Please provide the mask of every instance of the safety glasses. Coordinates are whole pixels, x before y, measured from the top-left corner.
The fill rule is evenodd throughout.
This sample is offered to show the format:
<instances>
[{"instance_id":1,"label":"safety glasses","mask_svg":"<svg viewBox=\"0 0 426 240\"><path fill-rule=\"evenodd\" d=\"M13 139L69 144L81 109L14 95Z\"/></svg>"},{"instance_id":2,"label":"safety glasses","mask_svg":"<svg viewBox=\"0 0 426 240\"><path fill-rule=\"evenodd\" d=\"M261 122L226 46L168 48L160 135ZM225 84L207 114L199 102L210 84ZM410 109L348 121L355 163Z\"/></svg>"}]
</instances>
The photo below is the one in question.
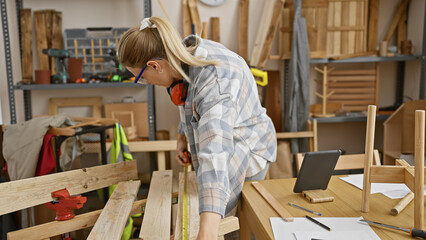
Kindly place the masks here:
<instances>
[{"instance_id":1,"label":"safety glasses","mask_svg":"<svg viewBox=\"0 0 426 240\"><path fill-rule=\"evenodd\" d=\"M142 78L141 77L144 71L146 70L147 66L146 64L141 70L137 77L135 78L134 83L143 84L143 85L148 84L148 81L146 79ZM164 59L160 57L155 57L148 60L148 61L156 59L156 60L160 60Z\"/></svg>"}]
</instances>

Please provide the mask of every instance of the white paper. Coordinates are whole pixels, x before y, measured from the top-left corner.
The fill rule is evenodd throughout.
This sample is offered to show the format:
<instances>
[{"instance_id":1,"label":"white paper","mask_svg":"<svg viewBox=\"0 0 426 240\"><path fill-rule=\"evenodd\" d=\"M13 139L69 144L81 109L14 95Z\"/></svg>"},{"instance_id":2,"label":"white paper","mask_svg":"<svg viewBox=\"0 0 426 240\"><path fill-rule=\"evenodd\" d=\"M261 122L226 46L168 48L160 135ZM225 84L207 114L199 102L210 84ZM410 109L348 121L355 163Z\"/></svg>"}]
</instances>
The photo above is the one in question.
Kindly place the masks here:
<instances>
[{"instance_id":1,"label":"white paper","mask_svg":"<svg viewBox=\"0 0 426 240\"><path fill-rule=\"evenodd\" d=\"M362 231L329 231L325 232L295 232L294 235L295 236L297 240L308 240L317 239L336 240L360 240L360 239L364 240L377 239L375 238L371 238L366 232Z\"/></svg>"},{"instance_id":2,"label":"white paper","mask_svg":"<svg viewBox=\"0 0 426 240\"><path fill-rule=\"evenodd\" d=\"M410 191L410 190L405 184L401 183L372 183L371 186L371 194L380 193L392 199L399 199L405 197ZM340 179L362 190L363 188L363 174L358 174L354 175L349 175L345 177L340 177ZM426 187L425 189L425 196L426 194Z\"/></svg>"},{"instance_id":3,"label":"white paper","mask_svg":"<svg viewBox=\"0 0 426 240\"><path fill-rule=\"evenodd\" d=\"M309 240L314 236L321 235L320 239L351 239L347 236L354 234L360 234L356 239L368 239L377 240L381 239L377 235L371 228L369 225L359 221L362 217L347 218L337 217L320 217L314 218L332 229L332 232L325 229L305 218L294 218L294 222L285 222L282 218L276 217L271 217L270 220L275 240L287 239L292 240L290 239L298 240L297 236L303 239L310 236Z\"/></svg>"}]
</instances>

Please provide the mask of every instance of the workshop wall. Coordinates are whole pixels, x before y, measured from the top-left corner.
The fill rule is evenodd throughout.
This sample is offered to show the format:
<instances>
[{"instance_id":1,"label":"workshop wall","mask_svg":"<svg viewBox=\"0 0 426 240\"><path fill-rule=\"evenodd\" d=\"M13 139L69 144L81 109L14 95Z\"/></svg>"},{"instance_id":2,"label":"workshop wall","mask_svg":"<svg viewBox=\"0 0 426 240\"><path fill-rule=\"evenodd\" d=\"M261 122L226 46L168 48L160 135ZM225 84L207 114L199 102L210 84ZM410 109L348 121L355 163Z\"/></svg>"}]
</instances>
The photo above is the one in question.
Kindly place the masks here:
<instances>
[{"instance_id":1,"label":"workshop wall","mask_svg":"<svg viewBox=\"0 0 426 240\"><path fill-rule=\"evenodd\" d=\"M123 1L109 0L80 0L68 1L46 0L24 0L24 7L34 10L52 8L63 12L63 29L74 27L78 28L107 26L116 27L129 27L138 23L143 17L143 0L127 0ZM68 90L48 91L32 91L33 114L47 114L47 102L49 97L103 96L105 103L118 101L123 97L128 95L133 96L139 101L145 100L146 93L137 89L123 89ZM224 4L218 7L209 7L198 2L198 8L201 21L209 21L210 17L220 17L221 42L233 51L238 51L238 0L229 0ZM421 53L424 16L424 0L412 0L410 4L408 19L407 39L413 40L415 54ZM157 129L169 129L178 124L178 113L176 107L171 104L164 88L156 87ZM381 67L379 96L379 107L392 105L395 101L396 63L382 63ZM7 0L9 26L12 50L14 81L17 82L21 80L18 38L15 4L15 0ZM0 32L0 89L1 109L4 123L10 123L8 96L4 59L3 39L2 32ZM406 66L405 100L418 98L418 82L420 75L420 63L410 62ZM381 0L379 12L378 39L382 39L390 23L399 0ZM249 16L249 31L248 48L250 57L259 23L263 1L250 1ZM179 31L181 31L181 0L162 0L168 14ZM22 91L15 91L16 107L18 122L24 121L24 113ZM315 71L311 71L311 103L319 102L318 98L312 94L315 89L315 78L318 78ZM157 0L152 0L152 14L158 16L165 16ZM267 70L283 70L282 61L268 61ZM326 141L337 136L321 135L318 140ZM278 51L276 42L276 38L270 55L276 55ZM363 143L355 146L353 152L363 151ZM34 66L36 70L36 60Z\"/></svg>"}]
</instances>

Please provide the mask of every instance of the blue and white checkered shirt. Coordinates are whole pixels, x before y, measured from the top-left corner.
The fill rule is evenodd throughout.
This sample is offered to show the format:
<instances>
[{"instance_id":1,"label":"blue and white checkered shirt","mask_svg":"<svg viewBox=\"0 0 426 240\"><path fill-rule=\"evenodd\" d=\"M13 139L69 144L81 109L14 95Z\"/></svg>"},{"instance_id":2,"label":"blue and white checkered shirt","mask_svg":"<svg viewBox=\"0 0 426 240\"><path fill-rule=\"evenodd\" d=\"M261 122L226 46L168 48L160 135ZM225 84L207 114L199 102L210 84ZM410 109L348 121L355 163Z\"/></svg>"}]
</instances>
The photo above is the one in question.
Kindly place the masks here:
<instances>
[{"instance_id":1,"label":"blue and white checkered shirt","mask_svg":"<svg viewBox=\"0 0 426 240\"><path fill-rule=\"evenodd\" d=\"M199 44L194 55L203 59L212 60L217 60L221 62L219 66L189 67L189 78L193 81L189 85L187 98L184 106L179 107L181 120L178 133L186 135L191 151L193 164L197 175L199 190L199 204L200 212L215 212L224 216L227 203L238 198L241 194L244 179L254 175L266 167L266 162L275 162L277 145L276 134L272 121L267 115L259 100L256 83L254 78L247 64L242 58L219 43L199 38ZM184 43L189 45L195 41L195 35L185 38Z\"/></svg>"}]
</instances>

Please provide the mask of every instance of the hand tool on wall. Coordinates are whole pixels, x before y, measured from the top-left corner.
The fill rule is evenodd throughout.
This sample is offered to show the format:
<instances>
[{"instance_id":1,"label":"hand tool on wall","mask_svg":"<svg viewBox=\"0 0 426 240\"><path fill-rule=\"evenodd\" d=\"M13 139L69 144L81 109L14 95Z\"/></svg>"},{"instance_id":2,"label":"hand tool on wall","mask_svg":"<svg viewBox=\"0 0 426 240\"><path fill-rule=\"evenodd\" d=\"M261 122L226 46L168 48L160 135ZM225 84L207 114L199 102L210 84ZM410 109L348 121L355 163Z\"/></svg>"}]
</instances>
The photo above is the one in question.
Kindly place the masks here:
<instances>
[{"instance_id":1,"label":"hand tool on wall","mask_svg":"<svg viewBox=\"0 0 426 240\"><path fill-rule=\"evenodd\" d=\"M250 68L250 69L252 73L255 78L256 84L263 88L262 94L259 94L262 106L265 106L266 96L266 87L268 84L268 75L267 71L263 71L257 68L253 67Z\"/></svg>"},{"instance_id":2,"label":"hand tool on wall","mask_svg":"<svg viewBox=\"0 0 426 240\"><path fill-rule=\"evenodd\" d=\"M56 66L57 66L58 72L57 74L53 75L52 79L52 83L68 83L70 77L69 76L65 63L65 59L69 57L70 53L66 50L62 49L49 48L51 49L44 49L41 51L45 54L54 58Z\"/></svg>"},{"instance_id":3,"label":"hand tool on wall","mask_svg":"<svg viewBox=\"0 0 426 240\"><path fill-rule=\"evenodd\" d=\"M404 231L411 234L409 235L414 238L416 237L420 237L421 238L426 239L426 232L424 231L413 227L409 229L407 228L403 228L389 225L381 223L361 219L360 221L376 225L393 229Z\"/></svg>"}]
</instances>

